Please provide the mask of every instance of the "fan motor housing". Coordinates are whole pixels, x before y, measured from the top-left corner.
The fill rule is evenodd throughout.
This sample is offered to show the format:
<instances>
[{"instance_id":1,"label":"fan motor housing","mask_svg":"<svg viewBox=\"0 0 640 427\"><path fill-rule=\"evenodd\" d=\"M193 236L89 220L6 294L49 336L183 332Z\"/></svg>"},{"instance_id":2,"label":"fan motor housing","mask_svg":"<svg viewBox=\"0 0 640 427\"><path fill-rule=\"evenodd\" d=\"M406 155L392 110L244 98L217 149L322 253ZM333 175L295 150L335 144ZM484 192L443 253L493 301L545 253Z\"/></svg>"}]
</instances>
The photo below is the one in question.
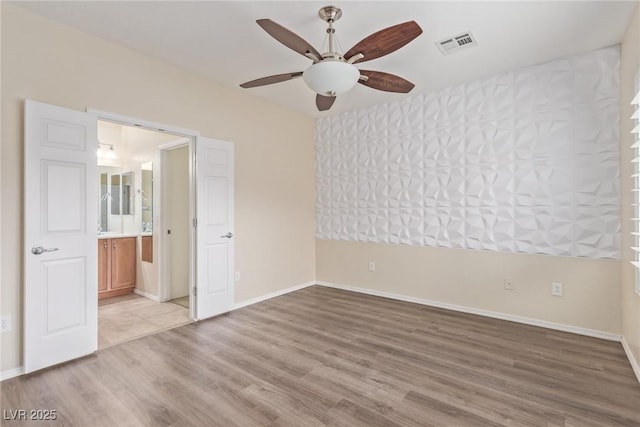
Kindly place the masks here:
<instances>
[{"instance_id":1,"label":"fan motor housing","mask_svg":"<svg viewBox=\"0 0 640 427\"><path fill-rule=\"evenodd\" d=\"M342 11L338 6L326 6L320 9L318 13L319 17L323 20L327 22L334 22L338 20L342 17Z\"/></svg>"}]
</instances>

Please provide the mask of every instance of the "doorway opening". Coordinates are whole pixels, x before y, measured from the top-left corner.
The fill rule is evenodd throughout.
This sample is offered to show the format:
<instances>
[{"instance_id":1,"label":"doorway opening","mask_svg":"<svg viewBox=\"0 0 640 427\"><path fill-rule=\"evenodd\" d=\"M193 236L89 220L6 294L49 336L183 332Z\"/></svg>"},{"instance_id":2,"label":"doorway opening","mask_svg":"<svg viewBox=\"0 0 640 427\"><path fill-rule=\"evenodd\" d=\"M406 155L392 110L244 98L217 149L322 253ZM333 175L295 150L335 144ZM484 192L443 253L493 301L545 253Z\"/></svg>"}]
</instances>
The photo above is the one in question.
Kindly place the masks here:
<instances>
[{"instance_id":1,"label":"doorway opening","mask_svg":"<svg viewBox=\"0 0 640 427\"><path fill-rule=\"evenodd\" d=\"M191 292L191 253L192 241L190 207L193 203L191 191L191 146L192 138L133 125L98 119L98 175L99 189L98 212L98 345L99 349L188 323L193 319Z\"/></svg>"},{"instance_id":2,"label":"doorway opening","mask_svg":"<svg viewBox=\"0 0 640 427\"><path fill-rule=\"evenodd\" d=\"M24 294L23 357L25 374L94 353L98 348L98 286L104 297L133 298L139 297L160 303L168 298L164 275L160 273L155 295L145 287L140 290L145 262L160 271L160 265L166 265L168 239L164 239L163 208L158 219L154 213L142 221L143 206L155 210L158 205L147 200L162 183L156 183L155 164L145 159L137 159L126 144L122 148L127 160L116 166L116 145L104 139L98 144L98 121L155 131L185 140L168 144L185 145L189 147L189 264L189 298L188 321L205 319L233 310L234 303L234 143L200 136L198 132L89 109L84 112L25 99L24 165L24 186L30 190L25 194L24 213ZM96 153L97 147L110 153L102 163L104 167L120 167L100 176ZM142 185L142 176L151 177L151 188ZM120 316L117 327L130 322ZM154 248L158 249L160 257L155 263ZM158 155L157 142L153 151ZM163 170L159 159L158 169Z\"/></svg>"}]
</instances>

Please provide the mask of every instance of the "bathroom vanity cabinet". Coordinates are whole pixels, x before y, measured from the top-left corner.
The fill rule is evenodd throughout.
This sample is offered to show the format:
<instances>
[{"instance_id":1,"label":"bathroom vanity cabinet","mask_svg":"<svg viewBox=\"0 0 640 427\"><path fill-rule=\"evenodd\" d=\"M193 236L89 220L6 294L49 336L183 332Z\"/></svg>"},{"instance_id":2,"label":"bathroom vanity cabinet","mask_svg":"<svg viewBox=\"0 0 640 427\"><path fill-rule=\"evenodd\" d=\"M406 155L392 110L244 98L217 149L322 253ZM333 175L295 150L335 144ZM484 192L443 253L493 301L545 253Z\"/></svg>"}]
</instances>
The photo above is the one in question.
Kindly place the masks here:
<instances>
[{"instance_id":1,"label":"bathroom vanity cabinet","mask_svg":"<svg viewBox=\"0 0 640 427\"><path fill-rule=\"evenodd\" d=\"M136 237L121 237L119 238L104 238L98 240L98 299L105 298L127 294L134 291L136 279Z\"/></svg>"}]
</instances>

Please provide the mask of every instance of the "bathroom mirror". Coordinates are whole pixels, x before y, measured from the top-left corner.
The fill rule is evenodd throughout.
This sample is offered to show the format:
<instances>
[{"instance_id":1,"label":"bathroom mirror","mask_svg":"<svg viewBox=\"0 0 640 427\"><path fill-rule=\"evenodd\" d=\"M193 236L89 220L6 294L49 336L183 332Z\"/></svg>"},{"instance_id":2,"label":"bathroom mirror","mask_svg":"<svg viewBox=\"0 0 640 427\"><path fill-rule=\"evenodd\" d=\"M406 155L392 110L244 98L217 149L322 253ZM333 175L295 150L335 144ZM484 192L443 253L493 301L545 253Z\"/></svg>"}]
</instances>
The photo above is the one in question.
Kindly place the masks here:
<instances>
[{"instance_id":1,"label":"bathroom mirror","mask_svg":"<svg viewBox=\"0 0 640 427\"><path fill-rule=\"evenodd\" d=\"M139 192L141 197L141 229L142 233L153 233L153 163L149 162L141 165L141 188Z\"/></svg>"},{"instance_id":2,"label":"bathroom mirror","mask_svg":"<svg viewBox=\"0 0 640 427\"><path fill-rule=\"evenodd\" d=\"M121 178L119 174L112 174L110 178L110 182L111 206L111 215L121 215L120 202L120 186Z\"/></svg>"},{"instance_id":3,"label":"bathroom mirror","mask_svg":"<svg viewBox=\"0 0 640 427\"><path fill-rule=\"evenodd\" d=\"M134 193L133 172L127 172L122 174L120 179L121 183L121 203L120 201L122 215L134 215L134 208L133 197Z\"/></svg>"},{"instance_id":4,"label":"bathroom mirror","mask_svg":"<svg viewBox=\"0 0 640 427\"><path fill-rule=\"evenodd\" d=\"M100 188L99 213L99 232L103 232L108 230L108 226L109 208L108 210L110 196L109 192L108 173L106 172L100 172L99 175Z\"/></svg>"},{"instance_id":5,"label":"bathroom mirror","mask_svg":"<svg viewBox=\"0 0 640 427\"><path fill-rule=\"evenodd\" d=\"M98 172L99 191L98 210L98 234L122 232L122 217L120 214L120 196L121 169L117 167L98 165Z\"/></svg>"}]
</instances>

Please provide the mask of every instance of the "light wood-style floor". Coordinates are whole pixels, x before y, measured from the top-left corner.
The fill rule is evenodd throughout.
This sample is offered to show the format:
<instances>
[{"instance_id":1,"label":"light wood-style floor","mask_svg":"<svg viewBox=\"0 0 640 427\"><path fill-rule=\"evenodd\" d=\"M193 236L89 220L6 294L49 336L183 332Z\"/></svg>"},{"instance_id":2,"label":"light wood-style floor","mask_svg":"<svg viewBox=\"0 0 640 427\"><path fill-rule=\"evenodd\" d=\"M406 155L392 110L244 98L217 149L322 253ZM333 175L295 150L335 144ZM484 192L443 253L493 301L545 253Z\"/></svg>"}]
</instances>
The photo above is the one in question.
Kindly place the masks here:
<instances>
[{"instance_id":1,"label":"light wood-style floor","mask_svg":"<svg viewBox=\"0 0 640 427\"><path fill-rule=\"evenodd\" d=\"M98 348L102 349L107 347L184 324L190 321L188 308L170 302L160 303L136 294L130 294L99 300L98 315Z\"/></svg>"},{"instance_id":2,"label":"light wood-style floor","mask_svg":"<svg viewBox=\"0 0 640 427\"><path fill-rule=\"evenodd\" d=\"M316 286L314 286L198 323L194 323L98 351L96 355L55 368L2 382L2 409L55 409L58 413L57 425L90 426L527 426L640 426L640 387L619 343ZM27 424L5 421L7 426Z\"/></svg>"}]
</instances>

